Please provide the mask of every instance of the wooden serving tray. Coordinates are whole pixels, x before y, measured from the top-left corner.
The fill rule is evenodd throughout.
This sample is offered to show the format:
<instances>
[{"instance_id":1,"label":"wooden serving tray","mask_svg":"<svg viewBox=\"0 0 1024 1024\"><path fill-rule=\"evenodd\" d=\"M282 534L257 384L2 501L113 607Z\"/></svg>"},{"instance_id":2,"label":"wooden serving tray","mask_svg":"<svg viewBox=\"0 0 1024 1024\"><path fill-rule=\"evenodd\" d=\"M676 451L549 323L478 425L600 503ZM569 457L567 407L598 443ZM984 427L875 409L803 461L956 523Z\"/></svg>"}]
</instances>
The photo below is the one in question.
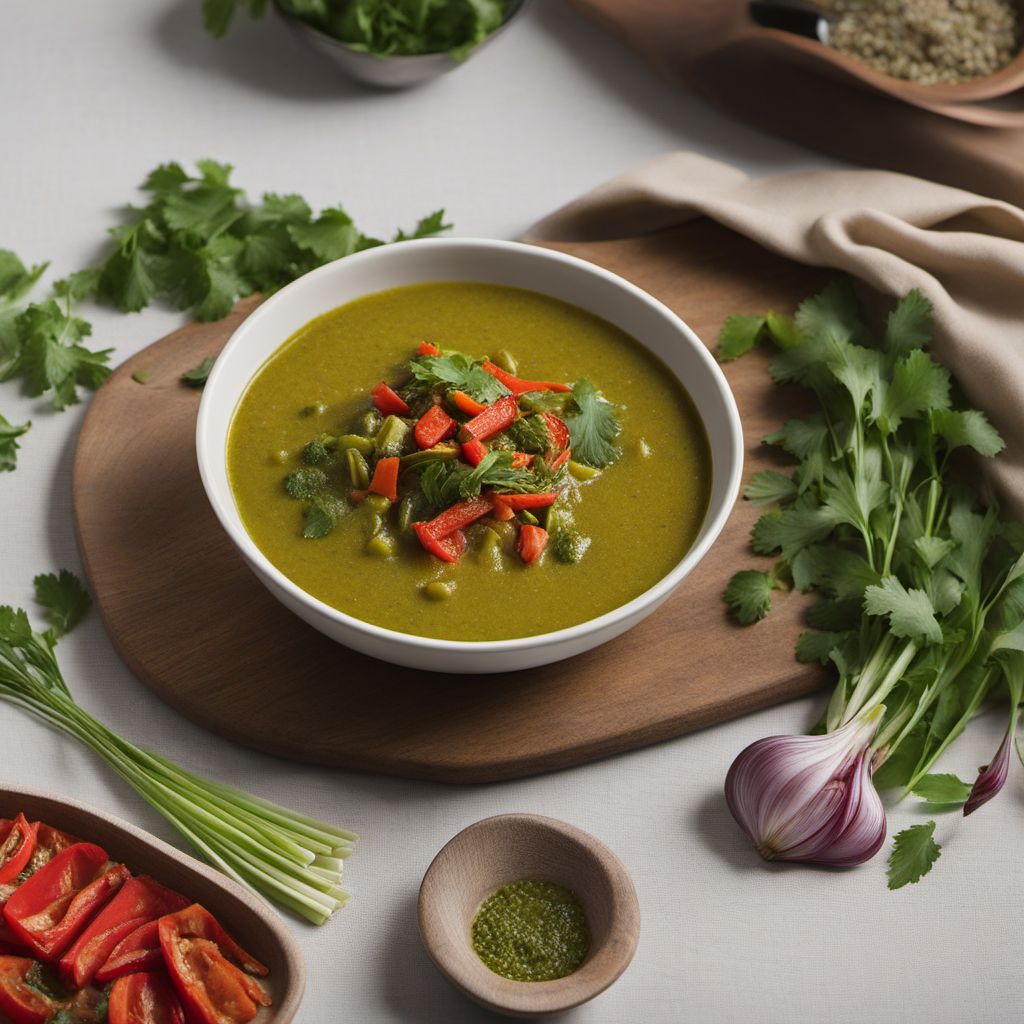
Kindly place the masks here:
<instances>
[{"instance_id":1,"label":"wooden serving tray","mask_svg":"<svg viewBox=\"0 0 1024 1024\"><path fill-rule=\"evenodd\" d=\"M812 691L822 680L818 670L793 661L802 600L782 595L769 622L744 630L728 622L720 596L732 572L753 562L746 540L757 511L741 501L713 550L660 610L629 633L576 659L529 672L484 676L439 675L398 668L355 653L323 637L282 607L251 574L214 518L201 487L193 445L199 393L179 384L180 373L218 351L255 303L249 299L218 324L192 324L153 344L118 368L95 396L81 432L74 467L74 511L81 553L98 607L117 650L142 681L185 716L223 736L269 753L320 764L450 782L483 782L554 770L658 741ZM671 231L631 240L557 246L624 275L670 305L711 345L728 314L790 308L825 282L826 275L781 259L705 219ZM794 396L770 385L764 354L754 354L725 367L744 421L748 472L775 464L774 453L759 439L793 414ZM140 369L153 375L145 386L131 378Z\"/></svg>"}]
</instances>

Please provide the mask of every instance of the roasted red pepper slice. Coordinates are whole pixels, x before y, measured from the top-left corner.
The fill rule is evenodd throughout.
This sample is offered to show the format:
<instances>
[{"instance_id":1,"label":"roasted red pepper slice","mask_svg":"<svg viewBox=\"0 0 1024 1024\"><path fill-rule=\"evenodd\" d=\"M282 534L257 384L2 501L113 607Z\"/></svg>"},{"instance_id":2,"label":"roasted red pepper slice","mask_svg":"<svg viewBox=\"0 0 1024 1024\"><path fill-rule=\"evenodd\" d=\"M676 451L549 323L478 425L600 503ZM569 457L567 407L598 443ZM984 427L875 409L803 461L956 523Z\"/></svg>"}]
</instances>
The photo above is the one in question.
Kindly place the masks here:
<instances>
[{"instance_id":1,"label":"roasted red pepper slice","mask_svg":"<svg viewBox=\"0 0 1024 1024\"><path fill-rule=\"evenodd\" d=\"M521 452L514 452L512 459L512 468L525 468L531 465L534 460L534 455Z\"/></svg>"},{"instance_id":2,"label":"roasted red pepper slice","mask_svg":"<svg viewBox=\"0 0 1024 1024\"><path fill-rule=\"evenodd\" d=\"M443 561L451 563L457 562L466 547L466 537L464 532L459 529L444 537L437 537L431 534L426 523L413 523L413 528L423 548Z\"/></svg>"},{"instance_id":3,"label":"roasted red pepper slice","mask_svg":"<svg viewBox=\"0 0 1024 1024\"><path fill-rule=\"evenodd\" d=\"M543 419L548 431L549 436L552 442L552 451L561 452L570 445L570 434L568 426L557 416L552 413L543 413Z\"/></svg>"},{"instance_id":4,"label":"roasted red pepper slice","mask_svg":"<svg viewBox=\"0 0 1024 1024\"><path fill-rule=\"evenodd\" d=\"M135 932L143 925L188 906L188 900L179 894L160 885L146 875L128 880L114 897L87 926L60 960L59 966L61 978L71 988L81 988L89 984L120 942Z\"/></svg>"},{"instance_id":5,"label":"roasted red pepper slice","mask_svg":"<svg viewBox=\"0 0 1024 1024\"><path fill-rule=\"evenodd\" d=\"M373 402L379 411L384 415L407 415L410 410L406 402L383 381L372 389Z\"/></svg>"},{"instance_id":6,"label":"roasted red pepper slice","mask_svg":"<svg viewBox=\"0 0 1024 1024\"><path fill-rule=\"evenodd\" d=\"M51 1019L60 1009L60 1005L27 983L27 977L34 964L33 959L14 956L0 956L0 1019L9 1020L14 1024L43 1024Z\"/></svg>"},{"instance_id":7,"label":"roasted red pepper slice","mask_svg":"<svg viewBox=\"0 0 1024 1024\"><path fill-rule=\"evenodd\" d=\"M495 519L502 522L512 520L515 516L514 512L504 501L502 495L493 495L494 508L492 514Z\"/></svg>"},{"instance_id":8,"label":"roasted red pepper slice","mask_svg":"<svg viewBox=\"0 0 1024 1024\"><path fill-rule=\"evenodd\" d=\"M567 448L550 463L550 471L555 472L561 468L571 457L571 449Z\"/></svg>"},{"instance_id":9,"label":"roasted red pepper slice","mask_svg":"<svg viewBox=\"0 0 1024 1024\"><path fill-rule=\"evenodd\" d=\"M432 536L438 538L444 537L456 530L465 528L491 511L492 507L492 500L488 497L481 497L463 501L452 506L428 522L419 524L427 528Z\"/></svg>"},{"instance_id":10,"label":"roasted red pepper slice","mask_svg":"<svg viewBox=\"0 0 1024 1024\"><path fill-rule=\"evenodd\" d=\"M121 940L111 952L108 958L95 974L96 983L105 983L121 976L141 971L149 971L163 966L163 955L160 947L158 933L158 923L155 919L141 925Z\"/></svg>"},{"instance_id":11,"label":"roasted red pepper slice","mask_svg":"<svg viewBox=\"0 0 1024 1024\"><path fill-rule=\"evenodd\" d=\"M375 467L374 474L368 489L369 493L382 495L392 501L397 501L397 489L400 461L397 456L379 459Z\"/></svg>"},{"instance_id":12,"label":"roasted red pepper slice","mask_svg":"<svg viewBox=\"0 0 1024 1024\"><path fill-rule=\"evenodd\" d=\"M107 1016L108 1024L185 1024L184 1012L176 990L165 973L150 973L142 972L119 978L110 989Z\"/></svg>"},{"instance_id":13,"label":"roasted red pepper slice","mask_svg":"<svg viewBox=\"0 0 1024 1024\"><path fill-rule=\"evenodd\" d=\"M473 466L478 466L488 452L486 446L480 440L472 439L461 444L461 452L466 461Z\"/></svg>"},{"instance_id":14,"label":"roasted red pepper slice","mask_svg":"<svg viewBox=\"0 0 1024 1024\"><path fill-rule=\"evenodd\" d=\"M457 425L453 419L438 405L433 405L419 420L414 429L414 438L419 448L428 449L433 447L443 440L449 437L455 432Z\"/></svg>"},{"instance_id":15,"label":"roasted red pepper slice","mask_svg":"<svg viewBox=\"0 0 1024 1024\"><path fill-rule=\"evenodd\" d=\"M159 939L170 976L191 1024L243 1024L253 1019L261 1006L270 1005L270 999L252 975L267 975L267 969L238 946L207 910L196 903L181 911L162 917L158 923Z\"/></svg>"},{"instance_id":16,"label":"roasted red pepper slice","mask_svg":"<svg viewBox=\"0 0 1024 1024\"><path fill-rule=\"evenodd\" d=\"M521 510L547 507L553 504L558 496L558 492L548 492L544 493L524 494L500 494L500 501L508 507L517 511Z\"/></svg>"},{"instance_id":17,"label":"roasted red pepper slice","mask_svg":"<svg viewBox=\"0 0 1024 1024\"><path fill-rule=\"evenodd\" d=\"M27 865L34 849L40 822L29 823L21 812L15 820L0 819L0 884L14 880Z\"/></svg>"},{"instance_id":18,"label":"roasted red pepper slice","mask_svg":"<svg viewBox=\"0 0 1024 1024\"><path fill-rule=\"evenodd\" d=\"M14 935L44 961L55 961L73 941L95 914L111 899L131 875L123 865L110 866L106 852L94 844L80 843L63 850L16 890L4 907L4 917Z\"/></svg>"},{"instance_id":19,"label":"roasted red pepper slice","mask_svg":"<svg viewBox=\"0 0 1024 1024\"><path fill-rule=\"evenodd\" d=\"M425 355L436 356L440 355L440 350L436 345L424 340L419 345L417 351L418 355Z\"/></svg>"},{"instance_id":20,"label":"roasted red pepper slice","mask_svg":"<svg viewBox=\"0 0 1024 1024\"><path fill-rule=\"evenodd\" d=\"M548 540L548 534L546 530L538 526L524 525L520 527L517 549L523 562L529 565L537 561L543 552Z\"/></svg>"},{"instance_id":21,"label":"roasted red pepper slice","mask_svg":"<svg viewBox=\"0 0 1024 1024\"><path fill-rule=\"evenodd\" d=\"M508 427L516 418L518 414L518 404L516 398L510 395L500 399L470 420L464 424L464 428L471 438L482 441L494 436Z\"/></svg>"},{"instance_id":22,"label":"roasted red pepper slice","mask_svg":"<svg viewBox=\"0 0 1024 1024\"><path fill-rule=\"evenodd\" d=\"M526 393L532 391L543 391L570 392L572 387L558 382L536 381L522 379L504 370L489 360L485 360L482 365L483 369L495 377L515 395Z\"/></svg>"},{"instance_id":23,"label":"roasted red pepper slice","mask_svg":"<svg viewBox=\"0 0 1024 1024\"><path fill-rule=\"evenodd\" d=\"M453 390L450 394L451 399L459 410L465 414L471 416L475 416L481 413L488 408L485 404L478 402L465 392L458 390Z\"/></svg>"}]
</instances>

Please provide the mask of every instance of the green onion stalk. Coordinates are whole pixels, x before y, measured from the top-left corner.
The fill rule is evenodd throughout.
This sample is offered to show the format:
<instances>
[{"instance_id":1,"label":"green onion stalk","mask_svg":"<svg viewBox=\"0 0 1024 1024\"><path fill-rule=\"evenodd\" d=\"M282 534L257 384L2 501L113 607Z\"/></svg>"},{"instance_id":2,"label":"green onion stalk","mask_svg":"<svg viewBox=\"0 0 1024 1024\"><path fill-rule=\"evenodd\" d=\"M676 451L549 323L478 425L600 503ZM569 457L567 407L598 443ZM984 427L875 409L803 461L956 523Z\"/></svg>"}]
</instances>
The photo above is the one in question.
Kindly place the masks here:
<instances>
[{"instance_id":1,"label":"green onion stalk","mask_svg":"<svg viewBox=\"0 0 1024 1024\"><path fill-rule=\"evenodd\" d=\"M879 788L971 813L998 793L1007 779L1024 689L1024 524L1001 521L994 501L983 507L970 480L978 458L994 458L1004 444L984 415L962 403L949 372L928 354L931 306L918 291L900 301L878 335L865 325L851 288L839 282L802 304L795 317L733 317L724 326L719 352L728 359L767 339L782 349L770 366L776 383L801 385L816 398L814 411L764 438L796 460L792 472L762 471L751 476L744 497L769 507L752 529L752 549L776 560L769 570L745 570L735 575L723 596L741 623L752 624L770 611L773 591L792 588L816 595L806 617L813 629L798 640L797 658L833 667L839 676L816 737L770 737L740 752L725 783L729 807L764 857L851 866L875 855L886 833ZM930 770L983 707L1003 700L1007 708L1007 731L992 761L972 784ZM890 886L916 881L939 855L932 822L901 832L890 860Z\"/></svg>"},{"instance_id":2,"label":"green onion stalk","mask_svg":"<svg viewBox=\"0 0 1024 1024\"><path fill-rule=\"evenodd\" d=\"M196 852L231 878L315 924L322 924L347 901L348 895L341 887L342 864L357 837L352 832L324 824L233 788L209 781L125 740L79 707L64 679L55 656L57 631L34 632L25 611L0 606L0 699L23 709L55 728L76 738L100 757L188 840ZM74 584L83 598L85 593L69 573L61 573L61 582ZM42 581L55 581L55 576L37 579L37 595Z\"/></svg>"}]
</instances>

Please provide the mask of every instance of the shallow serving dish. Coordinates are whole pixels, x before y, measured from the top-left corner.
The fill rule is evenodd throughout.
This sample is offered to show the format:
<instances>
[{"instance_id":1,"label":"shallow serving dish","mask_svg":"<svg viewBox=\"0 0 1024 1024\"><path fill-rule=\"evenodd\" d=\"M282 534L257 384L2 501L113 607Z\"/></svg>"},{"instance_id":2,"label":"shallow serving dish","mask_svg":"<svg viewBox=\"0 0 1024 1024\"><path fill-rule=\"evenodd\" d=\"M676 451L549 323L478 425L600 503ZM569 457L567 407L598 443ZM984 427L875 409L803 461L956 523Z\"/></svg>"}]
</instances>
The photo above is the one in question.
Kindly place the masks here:
<instances>
[{"instance_id":1,"label":"shallow serving dish","mask_svg":"<svg viewBox=\"0 0 1024 1024\"><path fill-rule=\"evenodd\" d=\"M660 302L615 274L572 256L520 243L477 239L432 239L399 243L368 250L319 268L276 293L238 328L219 357L204 389L197 426L197 456L204 488L219 521L257 576L284 605L326 635L365 654L405 666L437 671L475 673L519 670L571 657L610 640L632 627L660 606L706 553L723 527L736 498L742 469L742 437L738 411L725 378L710 352L688 326ZM581 307L621 328L659 357L688 391L707 430L713 476L708 508L699 534L687 554L654 586L615 610L566 629L523 638L493 641L440 640L399 632L364 622L333 608L302 590L270 562L245 531L229 483L226 454L228 433L234 411L250 380L264 363L293 333L317 316L364 295L404 285L446 280L478 281L533 290Z\"/></svg>"},{"instance_id":2,"label":"shallow serving dish","mask_svg":"<svg viewBox=\"0 0 1024 1024\"><path fill-rule=\"evenodd\" d=\"M456 835L437 855L424 876L418 899L418 919L424 947L443 974L470 998L496 1012L517 1017L543 1017L564 1012L599 995L620 977L632 960L639 940L640 914L636 892L625 866L609 849L588 833L557 819L522 813L498 815L475 823ZM481 903L501 886L520 880L552 881L571 890L582 904L591 933L591 950L576 972L554 981L522 982L506 979L486 967L472 948L471 925Z\"/></svg>"},{"instance_id":3,"label":"shallow serving dish","mask_svg":"<svg viewBox=\"0 0 1024 1024\"><path fill-rule=\"evenodd\" d=\"M260 1011L255 1024L289 1024L295 1019L305 990L306 972L302 955L285 922L256 895L220 873L130 823L76 802L41 791L0 788L0 817L13 817L21 810L29 820L41 820L80 839L101 845L113 859L125 863L134 874L147 874L207 908L243 947L270 969L270 974L261 981L273 1000L273 1005Z\"/></svg>"}]
</instances>

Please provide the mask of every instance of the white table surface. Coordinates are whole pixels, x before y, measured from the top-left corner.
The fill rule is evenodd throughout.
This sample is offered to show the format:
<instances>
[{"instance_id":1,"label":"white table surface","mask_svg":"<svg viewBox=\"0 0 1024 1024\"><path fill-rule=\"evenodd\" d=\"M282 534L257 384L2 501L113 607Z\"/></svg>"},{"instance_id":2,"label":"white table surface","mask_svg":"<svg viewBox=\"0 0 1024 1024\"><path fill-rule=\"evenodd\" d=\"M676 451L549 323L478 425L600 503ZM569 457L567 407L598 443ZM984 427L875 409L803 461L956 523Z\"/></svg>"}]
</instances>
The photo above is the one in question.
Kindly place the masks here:
<instances>
[{"instance_id":1,"label":"white table surface","mask_svg":"<svg viewBox=\"0 0 1024 1024\"><path fill-rule=\"evenodd\" d=\"M633 873L642 906L642 937L634 965L610 991L572 1016L576 1022L830 1022L1005 1022L1019 1018L1022 946L1018 899L1024 868L1018 849L1022 811L1019 773L1001 798L968 821L950 815L938 825L945 853L924 883L892 894L885 889L884 857L850 873L764 865L746 845L722 803L722 780L732 756L753 738L809 727L821 702L804 700L640 752L549 776L477 788L447 787L318 770L260 756L222 742L169 710L131 677L93 616L59 647L65 673L81 702L117 730L204 772L353 828L363 835L346 875L355 899L323 929L292 924L308 959L309 987L303 1022L462 1022L488 1019L442 980L420 947L414 911L419 878L436 850L461 827L495 812L532 811L567 819L607 841ZM224 42L211 41L200 29L197 0L5 0L0 17L0 82L5 103L0 138L0 243L33 261L50 258L58 276L93 260L114 214L149 169L161 161L211 156L237 165L237 181L251 190L299 191L317 205L341 201L364 229L379 234L444 204L459 233L513 238L536 218L623 168L673 148L693 148L762 174L825 165L824 159L734 123L657 79L640 61L554 0L541 0L504 38L455 74L419 91L397 94L364 93L308 54L275 22L239 25ZM34 419L16 474L0 476L0 601L26 604L35 573L79 565L72 528L69 472L82 407L58 415L0 386L0 410L12 420ZM0 782L51 788L129 818L174 842L172 829L88 753L14 709L0 706ZM156 308L132 317L90 308L96 341L123 359L182 322L179 314ZM996 747L1002 723L989 716L975 724L944 765L968 778ZM922 817L907 804L890 814L891 832Z\"/></svg>"}]
</instances>

